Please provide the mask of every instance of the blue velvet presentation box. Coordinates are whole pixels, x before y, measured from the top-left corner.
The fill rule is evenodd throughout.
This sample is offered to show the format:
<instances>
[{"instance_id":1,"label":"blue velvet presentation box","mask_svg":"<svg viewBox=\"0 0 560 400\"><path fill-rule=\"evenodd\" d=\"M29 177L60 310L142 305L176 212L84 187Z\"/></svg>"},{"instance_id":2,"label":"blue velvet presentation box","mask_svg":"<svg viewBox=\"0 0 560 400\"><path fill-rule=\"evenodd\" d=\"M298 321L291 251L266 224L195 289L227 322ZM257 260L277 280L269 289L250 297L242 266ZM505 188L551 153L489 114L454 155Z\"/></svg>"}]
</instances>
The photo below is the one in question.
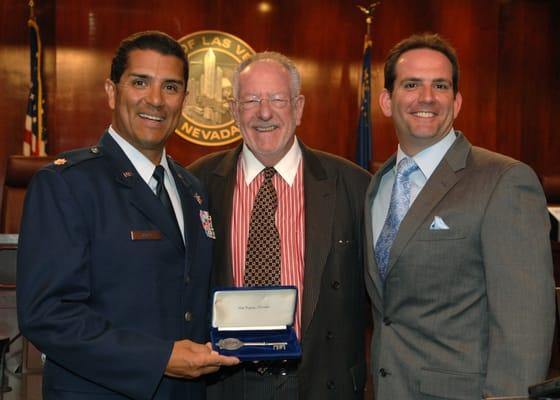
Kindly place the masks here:
<instances>
[{"instance_id":1,"label":"blue velvet presentation box","mask_svg":"<svg viewBox=\"0 0 560 400\"><path fill-rule=\"evenodd\" d=\"M213 349L223 355L235 356L244 361L278 360L297 359L301 357L301 348L293 327L294 318L297 301L297 288L293 286L275 286L270 287L232 288L216 290L213 294L213 304L211 338ZM264 345L245 345L236 349L226 349L224 343L230 344L239 341L246 343L286 343L280 346Z\"/></svg>"}]
</instances>

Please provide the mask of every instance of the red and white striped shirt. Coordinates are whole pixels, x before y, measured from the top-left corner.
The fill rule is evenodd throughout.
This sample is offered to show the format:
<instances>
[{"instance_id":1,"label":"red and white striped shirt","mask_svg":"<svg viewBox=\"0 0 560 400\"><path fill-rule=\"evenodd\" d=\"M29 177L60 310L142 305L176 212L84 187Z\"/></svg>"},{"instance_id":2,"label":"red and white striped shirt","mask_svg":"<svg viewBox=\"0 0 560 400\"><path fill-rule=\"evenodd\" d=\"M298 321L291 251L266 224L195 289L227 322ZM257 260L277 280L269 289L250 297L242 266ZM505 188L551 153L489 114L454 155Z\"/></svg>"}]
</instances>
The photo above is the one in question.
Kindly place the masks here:
<instances>
[{"instance_id":1,"label":"red and white striped shirt","mask_svg":"<svg viewBox=\"0 0 560 400\"><path fill-rule=\"evenodd\" d=\"M298 298L294 323L295 332L300 338L301 309L303 294L305 234L305 224L303 178L303 162L298 142L295 140L291 149L281 161L274 166L277 171L272 180L277 193L278 207L276 214L276 224L279 232L281 257L281 284L297 286L298 291ZM231 241L234 285L241 288L244 284L245 262L246 256L250 217L256 195L264 179L260 172L265 168L254 156L245 145L238 160L236 182L234 193L231 227Z\"/></svg>"}]
</instances>

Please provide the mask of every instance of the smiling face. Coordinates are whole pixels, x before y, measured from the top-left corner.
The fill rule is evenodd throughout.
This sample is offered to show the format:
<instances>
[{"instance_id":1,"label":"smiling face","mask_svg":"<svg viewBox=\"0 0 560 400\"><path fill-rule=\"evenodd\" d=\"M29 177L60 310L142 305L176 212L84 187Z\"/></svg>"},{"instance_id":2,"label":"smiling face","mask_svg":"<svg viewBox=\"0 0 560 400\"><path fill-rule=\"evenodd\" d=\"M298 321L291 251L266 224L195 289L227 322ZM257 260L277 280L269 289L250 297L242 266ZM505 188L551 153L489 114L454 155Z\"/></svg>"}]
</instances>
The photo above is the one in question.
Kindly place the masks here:
<instances>
[{"instance_id":1,"label":"smiling face","mask_svg":"<svg viewBox=\"0 0 560 400\"><path fill-rule=\"evenodd\" d=\"M232 102L232 108L234 117L240 129L245 143L259 161L266 166L273 166L283 158L293 144L296 126L300 125L304 104L304 96L300 95L292 98L290 75L287 69L277 62L270 60L260 60L251 64L240 73L239 78L238 102ZM243 106L243 101L264 99L259 103L251 107Z\"/></svg>"},{"instance_id":2,"label":"smiling face","mask_svg":"<svg viewBox=\"0 0 560 400\"><path fill-rule=\"evenodd\" d=\"M401 148L407 154L411 156L441 140L451 130L453 122L460 110L462 98L460 93L453 95L452 72L452 65L445 55L440 52L425 48L406 51L401 55L396 65L396 81L391 95L385 88L379 98L380 105L384 115L393 119Z\"/></svg>"},{"instance_id":3,"label":"smiling face","mask_svg":"<svg viewBox=\"0 0 560 400\"><path fill-rule=\"evenodd\" d=\"M153 50L141 50L137 49L130 52L128 56L127 67L117 84L108 79L105 84L109 106L113 110L112 125L116 132L155 164L159 164L164 146L167 139L177 126L186 94L186 83L183 77L183 65L180 59L174 56L161 54Z\"/></svg>"}]
</instances>

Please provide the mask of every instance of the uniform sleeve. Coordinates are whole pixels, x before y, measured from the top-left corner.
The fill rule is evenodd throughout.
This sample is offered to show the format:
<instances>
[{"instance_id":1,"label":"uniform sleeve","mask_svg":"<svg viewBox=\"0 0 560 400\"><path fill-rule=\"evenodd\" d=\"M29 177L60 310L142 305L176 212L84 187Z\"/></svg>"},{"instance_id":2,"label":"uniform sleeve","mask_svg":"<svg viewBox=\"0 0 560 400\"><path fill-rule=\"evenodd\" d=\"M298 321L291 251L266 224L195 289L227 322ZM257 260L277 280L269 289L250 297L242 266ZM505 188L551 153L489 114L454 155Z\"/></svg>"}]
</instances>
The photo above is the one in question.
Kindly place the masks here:
<instances>
[{"instance_id":1,"label":"uniform sleeve","mask_svg":"<svg viewBox=\"0 0 560 400\"><path fill-rule=\"evenodd\" d=\"M172 341L166 341L137 332L115 328L104 316L97 313L88 305L92 300L90 243L92 234L84 216L87 210L81 209L71 189L59 171L47 169L39 172L34 178L27 192L19 240L17 282L17 298L19 325L22 333L44 353L49 360L97 384L138 399L149 399L156 389L163 375L172 347Z\"/></svg>"},{"instance_id":2,"label":"uniform sleeve","mask_svg":"<svg viewBox=\"0 0 560 400\"><path fill-rule=\"evenodd\" d=\"M536 176L528 166L518 163L506 170L498 181L485 213L481 234L481 241L486 279L488 301L489 335L487 369L487 376L484 388L485 395L502 396L526 395L528 386L544 380L548 369L555 318L554 283L549 234L549 221L544 194Z\"/></svg>"}]
</instances>

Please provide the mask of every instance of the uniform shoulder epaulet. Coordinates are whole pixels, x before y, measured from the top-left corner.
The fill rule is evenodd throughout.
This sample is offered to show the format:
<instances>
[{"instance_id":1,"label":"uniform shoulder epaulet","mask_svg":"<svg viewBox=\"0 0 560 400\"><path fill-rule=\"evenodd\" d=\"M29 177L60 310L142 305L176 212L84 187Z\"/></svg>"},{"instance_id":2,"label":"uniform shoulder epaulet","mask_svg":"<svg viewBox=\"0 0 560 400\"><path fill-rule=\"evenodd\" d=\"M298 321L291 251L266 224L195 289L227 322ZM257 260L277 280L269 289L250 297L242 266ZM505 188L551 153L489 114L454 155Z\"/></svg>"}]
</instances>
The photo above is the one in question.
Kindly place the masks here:
<instances>
[{"instance_id":1,"label":"uniform shoulder epaulet","mask_svg":"<svg viewBox=\"0 0 560 400\"><path fill-rule=\"evenodd\" d=\"M58 158L53 161L53 166L60 168L67 168L81 163L82 162L96 158L97 158L103 155L102 148L101 146L93 146L91 147L78 149L65 152L60 154Z\"/></svg>"}]
</instances>

